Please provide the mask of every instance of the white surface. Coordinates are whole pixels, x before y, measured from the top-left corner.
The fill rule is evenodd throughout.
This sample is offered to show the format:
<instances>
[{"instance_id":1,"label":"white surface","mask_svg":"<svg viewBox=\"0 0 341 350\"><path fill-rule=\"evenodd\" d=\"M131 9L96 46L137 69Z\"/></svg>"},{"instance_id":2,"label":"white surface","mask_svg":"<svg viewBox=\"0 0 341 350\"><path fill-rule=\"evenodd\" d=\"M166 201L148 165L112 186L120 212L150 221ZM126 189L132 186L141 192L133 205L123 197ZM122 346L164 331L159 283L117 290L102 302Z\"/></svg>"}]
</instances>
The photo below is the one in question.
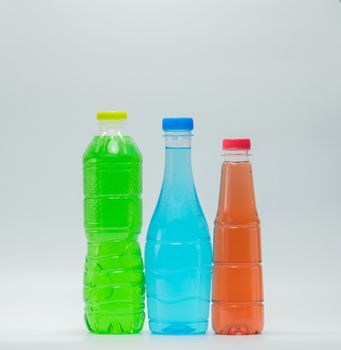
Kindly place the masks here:
<instances>
[{"instance_id":1,"label":"white surface","mask_svg":"<svg viewBox=\"0 0 341 350\"><path fill-rule=\"evenodd\" d=\"M0 5L0 169L0 277L0 341L25 346L77 343L81 347L134 347L138 348L213 347L292 348L292 344L313 349L340 344L341 316L340 246L341 178L341 98L341 3L337 0L134 0L87 0L33 1L1 0ZM265 302L265 336L247 338L201 337L152 337L147 334L135 337L93 337L83 331L82 272L86 246L82 225L82 183L81 156L95 130L95 113L107 109L124 109L129 113L128 129L139 145L144 157L144 226L140 237L143 246L148 224L159 193L163 170L163 141L161 137L161 116L165 114L193 115L195 119L193 146L193 168L199 197L212 233L220 179L220 144L223 137L251 137L257 202L262 225Z\"/></svg>"},{"instance_id":2,"label":"white surface","mask_svg":"<svg viewBox=\"0 0 341 350\"><path fill-rule=\"evenodd\" d=\"M151 335L147 332L137 335L125 336L103 336L91 335L84 332L74 332L71 331L63 333L54 332L48 333L39 332L27 335L17 335L13 336L7 335L0 343L1 348L8 349L85 349L113 349L164 350L213 349L217 350L222 349L238 349L267 350L308 349L313 350L318 349L339 350L341 343L341 334L329 332L323 333L276 332L271 332L256 336L217 336L211 333L201 336L159 336Z\"/></svg>"}]
</instances>

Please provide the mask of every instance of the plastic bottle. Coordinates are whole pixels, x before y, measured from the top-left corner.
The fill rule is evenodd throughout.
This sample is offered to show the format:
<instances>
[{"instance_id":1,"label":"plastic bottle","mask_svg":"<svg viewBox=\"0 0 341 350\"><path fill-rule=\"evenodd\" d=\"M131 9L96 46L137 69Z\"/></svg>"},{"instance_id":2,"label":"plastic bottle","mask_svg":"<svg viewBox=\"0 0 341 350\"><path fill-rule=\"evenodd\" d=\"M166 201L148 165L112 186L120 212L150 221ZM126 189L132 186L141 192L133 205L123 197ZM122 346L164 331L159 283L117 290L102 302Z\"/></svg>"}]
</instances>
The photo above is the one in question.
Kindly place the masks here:
<instances>
[{"instance_id":1,"label":"plastic bottle","mask_svg":"<svg viewBox=\"0 0 341 350\"><path fill-rule=\"evenodd\" d=\"M192 173L191 162L191 141L193 125L193 118L164 118L163 123L163 130L165 131L166 155L164 177L160 196L149 226L145 251L146 279L149 325L151 332L159 334L198 334L206 332L208 322L212 261L212 251L208 227L197 196Z\"/></svg>"},{"instance_id":2,"label":"plastic bottle","mask_svg":"<svg viewBox=\"0 0 341 350\"><path fill-rule=\"evenodd\" d=\"M214 331L219 334L226 334L231 335L240 334L244 335L261 333L263 326L263 299L261 253L260 230L260 224L256 208L253 180L252 169L248 154L250 143L250 139L223 139L224 161L222 167L219 204L215 224L214 250L212 323Z\"/></svg>"},{"instance_id":3,"label":"plastic bottle","mask_svg":"<svg viewBox=\"0 0 341 350\"><path fill-rule=\"evenodd\" d=\"M143 267L140 248L137 239L140 232L142 221L142 202L141 198L142 182L142 159L140 151L134 141L125 131L125 121L128 115L124 112L99 112L97 116L98 122L98 132L89 145L83 157L84 183L84 221L86 236L88 240L84 279L85 322L89 330L94 333L116 334L121 333L136 333L140 331L144 322L144 295L145 289Z\"/></svg>"}]
</instances>

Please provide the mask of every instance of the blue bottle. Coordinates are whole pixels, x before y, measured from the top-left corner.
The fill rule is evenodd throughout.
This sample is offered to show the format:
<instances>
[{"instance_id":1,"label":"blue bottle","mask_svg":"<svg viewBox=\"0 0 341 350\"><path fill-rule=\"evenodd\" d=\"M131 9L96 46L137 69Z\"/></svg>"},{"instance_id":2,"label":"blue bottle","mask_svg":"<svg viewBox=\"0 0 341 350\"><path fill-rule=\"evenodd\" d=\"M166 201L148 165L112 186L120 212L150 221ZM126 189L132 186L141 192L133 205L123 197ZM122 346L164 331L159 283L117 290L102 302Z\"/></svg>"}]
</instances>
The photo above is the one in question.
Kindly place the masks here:
<instances>
[{"instance_id":1,"label":"blue bottle","mask_svg":"<svg viewBox=\"0 0 341 350\"><path fill-rule=\"evenodd\" d=\"M164 118L162 126L165 132L166 154L164 177L161 191L158 202L149 226L145 254L146 283L149 326L152 333L163 334L198 334L205 333L207 329L210 298L212 259L212 249L208 227L197 196L192 173L191 160L191 141L193 126L193 118Z\"/></svg>"}]
</instances>

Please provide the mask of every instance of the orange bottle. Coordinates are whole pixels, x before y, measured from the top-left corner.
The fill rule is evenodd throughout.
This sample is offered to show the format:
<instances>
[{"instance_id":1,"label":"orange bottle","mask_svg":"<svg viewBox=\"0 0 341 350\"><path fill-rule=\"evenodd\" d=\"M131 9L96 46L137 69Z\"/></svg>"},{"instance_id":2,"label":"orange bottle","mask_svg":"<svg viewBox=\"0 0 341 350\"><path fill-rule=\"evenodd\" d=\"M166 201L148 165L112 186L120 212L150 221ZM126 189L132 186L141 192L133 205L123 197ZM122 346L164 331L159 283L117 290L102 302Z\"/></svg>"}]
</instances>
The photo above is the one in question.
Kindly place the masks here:
<instances>
[{"instance_id":1,"label":"orange bottle","mask_svg":"<svg viewBox=\"0 0 341 350\"><path fill-rule=\"evenodd\" d=\"M251 163L248 158L248 153L250 149L250 139L223 139L224 162L222 167L219 203L215 224L214 250L212 322L215 333L232 335L239 334L260 334L264 323L261 254L260 225L256 207Z\"/></svg>"}]
</instances>

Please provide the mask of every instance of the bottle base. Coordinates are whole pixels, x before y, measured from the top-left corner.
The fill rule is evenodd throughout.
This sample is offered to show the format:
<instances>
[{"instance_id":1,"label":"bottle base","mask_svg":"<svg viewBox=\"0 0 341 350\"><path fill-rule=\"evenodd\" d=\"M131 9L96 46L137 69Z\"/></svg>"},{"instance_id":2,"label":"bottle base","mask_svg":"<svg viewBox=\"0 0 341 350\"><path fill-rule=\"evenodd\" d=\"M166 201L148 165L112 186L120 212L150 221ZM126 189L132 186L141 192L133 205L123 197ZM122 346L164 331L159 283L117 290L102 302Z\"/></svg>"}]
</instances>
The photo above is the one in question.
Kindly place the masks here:
<instances>
[{"instance_id":1,"label":"bottle base","mask_svg":"<svg viewBox=\"0 0 341 350\"><path fill-rule=\"evenodd\" d=\"M93 315L85 314L85 322L88 329L91 333L100 334L135 334L140 332L143 327L144 321L144 314L124 315L115 316L109 315Z\"/></svg>"},{"instance_id":2,"label":"bottle base","mask_svg":"<svg viewBox=\"0 0 341 350\"><path fill-rule=\"evenodd\" d=\"M212 308L212 325L216 334L231 335L252 335L259 334L263 331L264 315L263 305L261 302L249 303L238 303L218 302L214 302Z\"/></svg>"},{"instance_id":3,"label":"bottle base","mask_svg":"<svg viewBox=\"0 0 341 350\"><path fill-rule=\"evenodd\" d=\"M215 333L219 335L256 335L261 333L261 330L256 330L249 325L247 324L243 325L239 325L235 324L236 325L229 325L219 329L215 329Z\"/></svg>"},{"instance_id":4,"label":"bottle base","mask_svg":"<svg viewBox=\"0 0 341 350\"><path fill-rule=\"evenodd\" d=\"M174 335L189 335L202 334L206 333L207 329L208 323L207 321L201 322L161 322L149 321L149 328L153 334Z\"/></svg>"}]
</instances>

